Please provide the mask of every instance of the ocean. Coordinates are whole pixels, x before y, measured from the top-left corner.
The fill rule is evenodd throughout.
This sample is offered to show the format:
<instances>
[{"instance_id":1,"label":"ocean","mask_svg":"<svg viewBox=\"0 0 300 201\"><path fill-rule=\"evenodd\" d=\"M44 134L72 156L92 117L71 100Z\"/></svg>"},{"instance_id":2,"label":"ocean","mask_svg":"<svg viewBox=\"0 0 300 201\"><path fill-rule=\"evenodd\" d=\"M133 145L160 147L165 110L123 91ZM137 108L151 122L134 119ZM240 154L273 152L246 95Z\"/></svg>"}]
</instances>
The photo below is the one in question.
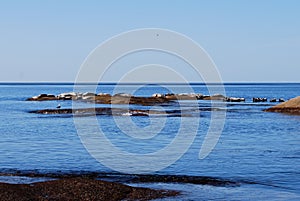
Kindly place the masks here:
<instances>
[{"instance_id":1,"label":"ocean","mask_svg":"<svg viewBox=\"0 0 300 201\"><path fill-rule=\"evenodd\" d=\"M200 116L158 116L151 119L144 116L129 116L125 114L117 117L109 115L101 115L96 117L96 121L112 144L122 151L133 154L146 155L157 151L172 143L181 127L187 136L194 125L193 122L199 122L195 137L189 147L178 160L164 168L150 174L204 176L239 182L239 186L216 186L182 183L170 183L158 182L129 184L136 186L179 190L184 193L176 198L166 198L162 200L300 200L300 116L264 112L263 110L279 103L262 102L252 103L252 97L281 98L287 100L300 95L300 83L226 83L224 86L227 97L243 97L247 101L234 103L224 103L216 110L209 110L212 101L180 101L180 105L176 103L152 107L148 106L133 105L129 108L139 109L180 110L190 111L200 109ZM92 128L94 122L91 116L74 117L70 115L50 115L30 113L30 111L42 109L55 109L58 104L63 108L74 108L72 101L24 101L28 98L43 93L56 94L74 91L74 84L62 83L22 83L0 83L0 173L30 172L53 173L95 172L100 173L114 174L118 171L96 160L89 152L81 141L77 131L74 118L78 119L86 125L84 132L88 134L94 132ZM183 93L190 92L190 87L195 93L208 94L208 90L205 84L193 84L188 86L176 84L172 85L145 84L137 86L132 84L118 86L118 90L114 84L101 84L96 87L96 93L130 93L136 96L150 96L155 93ZM199 160L199 152L211 122L212 112L222 112L226 112L224 128L214 148L207 157ZM122 129L127 126L128 119L133 122L137 131L141 130L147 134L147 128L154 129L157 135L142 139L124 133ZM79 103L76 107L108 107L102 104ZM94 86L82 85L81 90L87 92L93 90ZM114 164L121 167L125 161L115 160ZM157 125L163 121L162 127L155 130ZM128 107L123 105L112 105L112 107ZM151 167L157 164L148 161ZM189 123L182 124L181 119ZM115 159L112 152L111 160ZM134 133L139 136L139 131Z\"/></svg>"}]
</instances>

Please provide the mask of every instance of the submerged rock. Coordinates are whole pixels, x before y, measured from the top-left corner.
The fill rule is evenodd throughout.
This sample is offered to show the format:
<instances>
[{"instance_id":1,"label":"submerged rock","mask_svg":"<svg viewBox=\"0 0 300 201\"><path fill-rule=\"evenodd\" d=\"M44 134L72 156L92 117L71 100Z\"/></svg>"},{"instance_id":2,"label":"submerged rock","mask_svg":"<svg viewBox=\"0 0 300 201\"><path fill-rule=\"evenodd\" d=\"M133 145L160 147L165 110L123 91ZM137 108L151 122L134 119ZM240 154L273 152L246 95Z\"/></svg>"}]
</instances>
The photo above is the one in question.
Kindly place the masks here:
<instances>
[{"instance_id":1,"label":"submerged rock","mask_svg":"<svg viewBox=\"0 0 300 201\"><path fill-rule=\"evenodd\" d=\"M145 183L150 182L150 183L154 182L173 183L182 183L199 184L203 185L220 186L237 186L241 185L237 182L229 180L227 180L219 178L200 176L196 176L178 175L135 175L135 176L132 180L132 182L140 182Z\"/></svg>"},{"instance_id":2,"label":"submerged rock","mask_svg":"<svg viewBox=\"0 0 300 201\"><path fill-rule=\"evenodd\" d=\"M170 110L166 111L142 109L134 109L112 108L106 108L102 107L100 108L80 108L74 109L70 108L62 109L48 109L29 111L29 113L41 114L48 115L70 115L78 117L83 116L105 115L112 116L149 116L153 115L158 116L156 115L163 116L176 116L180 117L182 115L189 116L190 115L182 114L180 110Z\"/></svg>"},{"instance_id":3,"label":"submerged rock","mask_svg":"<svg viewBox=\"0 0 300 201\"><path fill-rule=\"evenodd\" d=\"M277 112L293 114L300 115L300 96L297 97L292 99L286 102L278 104L278 105L272 107L265 110L263 111L270 112Z\"/></svg>"}]
</instances>

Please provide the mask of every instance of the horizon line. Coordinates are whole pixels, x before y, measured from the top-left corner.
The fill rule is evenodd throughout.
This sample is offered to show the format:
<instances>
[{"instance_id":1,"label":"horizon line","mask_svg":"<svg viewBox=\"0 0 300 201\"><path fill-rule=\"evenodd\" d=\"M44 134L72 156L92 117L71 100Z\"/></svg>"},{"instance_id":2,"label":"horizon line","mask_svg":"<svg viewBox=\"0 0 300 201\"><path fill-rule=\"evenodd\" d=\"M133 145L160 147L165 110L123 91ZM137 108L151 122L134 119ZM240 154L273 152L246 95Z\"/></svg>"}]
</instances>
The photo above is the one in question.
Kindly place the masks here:
<instances>
[{"instance_id":1,"label":"horizon line","mask_svg":"<svg viewBox=\"0 0 300 201\"><path fill-rule=\"evenodd\" d=\"M0 85L142 85L140 84L147 85L188 85L186 84L193 85L235 85L242 84L240 85L268 84L272 85L283 84L300 84L300 82L286 81L268 81L264 82L260 81L256 82L238 81L230 82L220 82L222 83L214 82L163 82L119 82L121 83L115 82L71 82L65 81L67 82L61 81L27 81L23 82L15 81L0 81Z\"/></svg>"}]
</instances>

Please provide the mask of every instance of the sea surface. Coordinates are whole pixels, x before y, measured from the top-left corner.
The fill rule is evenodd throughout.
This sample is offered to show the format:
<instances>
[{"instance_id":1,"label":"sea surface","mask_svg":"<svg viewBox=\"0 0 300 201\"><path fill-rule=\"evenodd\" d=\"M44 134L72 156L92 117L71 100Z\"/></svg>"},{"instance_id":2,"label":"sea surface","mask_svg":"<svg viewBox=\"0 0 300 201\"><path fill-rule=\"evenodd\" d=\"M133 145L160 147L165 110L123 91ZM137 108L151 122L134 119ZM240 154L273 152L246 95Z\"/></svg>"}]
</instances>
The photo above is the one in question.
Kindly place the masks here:
<instances>
[{"instance_id":1,"label":"sea surface","mask_svg":"<svg viewBox=\"0 0 300 201\"><path fill-rule=\"evenodd\" d=\"M131 185L180 190L184 193L178 198L168 198L164 200L300 200L300 116L262 112L267 108L279 103L264 102L260 103L252 103L252 97L283 98L287 100L300 95L300 83L268 84L242 83L244 84L224 84L226 96L247 98L245 102L224 104L215 110L207 110L211 105L211 101L181 101L181 105L176 103L153 107L160 110L183 109L190 111L200 109L200 116L163 116L154 118L160 122L164 122L163 127L152 139L137 139L125 134L115 121L122 124L122 120L130 118L135 125L146 132L147 128L151 123L148 117L127 115L115 117L107 115L97 116L97 122L109 140L118 148L129 153L140 154L149 154L161 149L172 142L181 126L188 135L191 125L199 120L196 136L188 150L173 164L152 174L177 175L206 176L239 182L240 186L215 186L177 183L139 183ZM72 108L72 101L44 101L40 102L24 101L28 98L42 93L57 94L74 91L73 84L57 84L53 83L33 84L3 83L0 86L0 173L19 172L62 173L83 172L115 173L116 171L102 164L92 157L83 145L77 132L73 117L69 115L47 115L30 113L30 111L41 109L55 109L58 104L65 108ZM155 93L181 93L190 92L190 87L195 93L210 94L205 84L181 85L120 85L116 91L116 84L105 84L96 86L96 93L115 93L120 92L133 94L137 96L150 96ZM226 112L225 124L217 144L209 155L203 159L199 159L199 151L209 127L213 112L225 112ZM92 132L91 117L80 117L82 122L86 122L86 134ZM108 107L105 105L95 105L88 103L79 103L76 107ZM80 90L94 92L95 86L82 85ZM130 108L147 109L153 109L149 106L140 106L134 105ZM191 124L180 124L182 118ZM114 105L111 107L128 107L121 105ZM10 181L6 176L4 181Z\"/></svg>"}]
</instances>

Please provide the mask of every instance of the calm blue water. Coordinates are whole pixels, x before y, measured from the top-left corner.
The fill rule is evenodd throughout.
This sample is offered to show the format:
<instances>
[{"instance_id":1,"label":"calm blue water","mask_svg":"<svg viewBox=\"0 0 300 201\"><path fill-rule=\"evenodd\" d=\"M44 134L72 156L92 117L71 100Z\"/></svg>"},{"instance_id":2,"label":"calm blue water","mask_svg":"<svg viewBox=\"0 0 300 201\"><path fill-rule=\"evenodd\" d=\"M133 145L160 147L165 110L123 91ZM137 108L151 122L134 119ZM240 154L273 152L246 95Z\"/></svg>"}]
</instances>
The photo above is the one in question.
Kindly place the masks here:
<instances>
[{"instance_id":1,"label":"calm blue water","mask_svg":"<svg viewBox=\"0 0 300 201\"><path fill-rule=\"evenodd\" d=\"M256 184L243 184L239 187L214 187L184 184L153 184L155 188L166 187L173 189L185 190L186 194L179 199L188 200L210 199L221 200L250 200L254 199L267 200L300 200L300 117L274 113L268 113L261 111L277 103L252 103L251 97L282 98L289 99L300 95L300 84L236 84L225 86L227 96L246 97L246 103L227 104L228 110L224 129L218 143L209 156L202 160L198 159L199 151L210 122L210 111L201 111L200 124L196 138L187 152L174 164L160 171L161 174L171 174L196 175L218 177L240 181L250 181ZM15 85L1 84L0 89L0 173L15 170L35 170L43 172L62 172L83 171L112 172L109 168L104 166L91 157L82 144L76 132L73 118L56 115L40 115L27 112L38 109L55 108L59 102L63 108L71 108L73 104L69 101L28 102L24 99L43 93L56 94L73 91L73 85ZM106 136L119 148L128 152L144 154L153 152L164 147L175 137L180 125L179 117L168 117L164 127L159 134L150 140L136 140L126 136L114 122L114 118L110 116L98 116L98 122L104 130ZM168 93L168 86L151 85L140 88L134 94L138 96L150 96L154 93ZM132 117L132 121L139 127L143 128L151 123L147 117ZM105 85L97 87L97 92L114 93L114 85ZM208 94L206 87L202 85L192 85L196 93ZM186 87L175 84L172 88L173 92L180 93L186 92ZM131 93L134 86L124 85L118 90ZM181 104L186 109L192 109L197 106L187 101ZM204 108L210 105L210 101L199 101L200 107ZM79 117L88 124L86 132L89 132L89 117ZM175 104L164 107L166 109L175 109L179 106ZM91 86L82 86L82 91L90 91ZM94 106L83 102L81 107L89 107ZM141 106L131 106L135 108L150 108ZM194 117L181 117L190 118L192 123ZM119 118L129 118L124 116Z\"/></svg>"}]
</instances>

